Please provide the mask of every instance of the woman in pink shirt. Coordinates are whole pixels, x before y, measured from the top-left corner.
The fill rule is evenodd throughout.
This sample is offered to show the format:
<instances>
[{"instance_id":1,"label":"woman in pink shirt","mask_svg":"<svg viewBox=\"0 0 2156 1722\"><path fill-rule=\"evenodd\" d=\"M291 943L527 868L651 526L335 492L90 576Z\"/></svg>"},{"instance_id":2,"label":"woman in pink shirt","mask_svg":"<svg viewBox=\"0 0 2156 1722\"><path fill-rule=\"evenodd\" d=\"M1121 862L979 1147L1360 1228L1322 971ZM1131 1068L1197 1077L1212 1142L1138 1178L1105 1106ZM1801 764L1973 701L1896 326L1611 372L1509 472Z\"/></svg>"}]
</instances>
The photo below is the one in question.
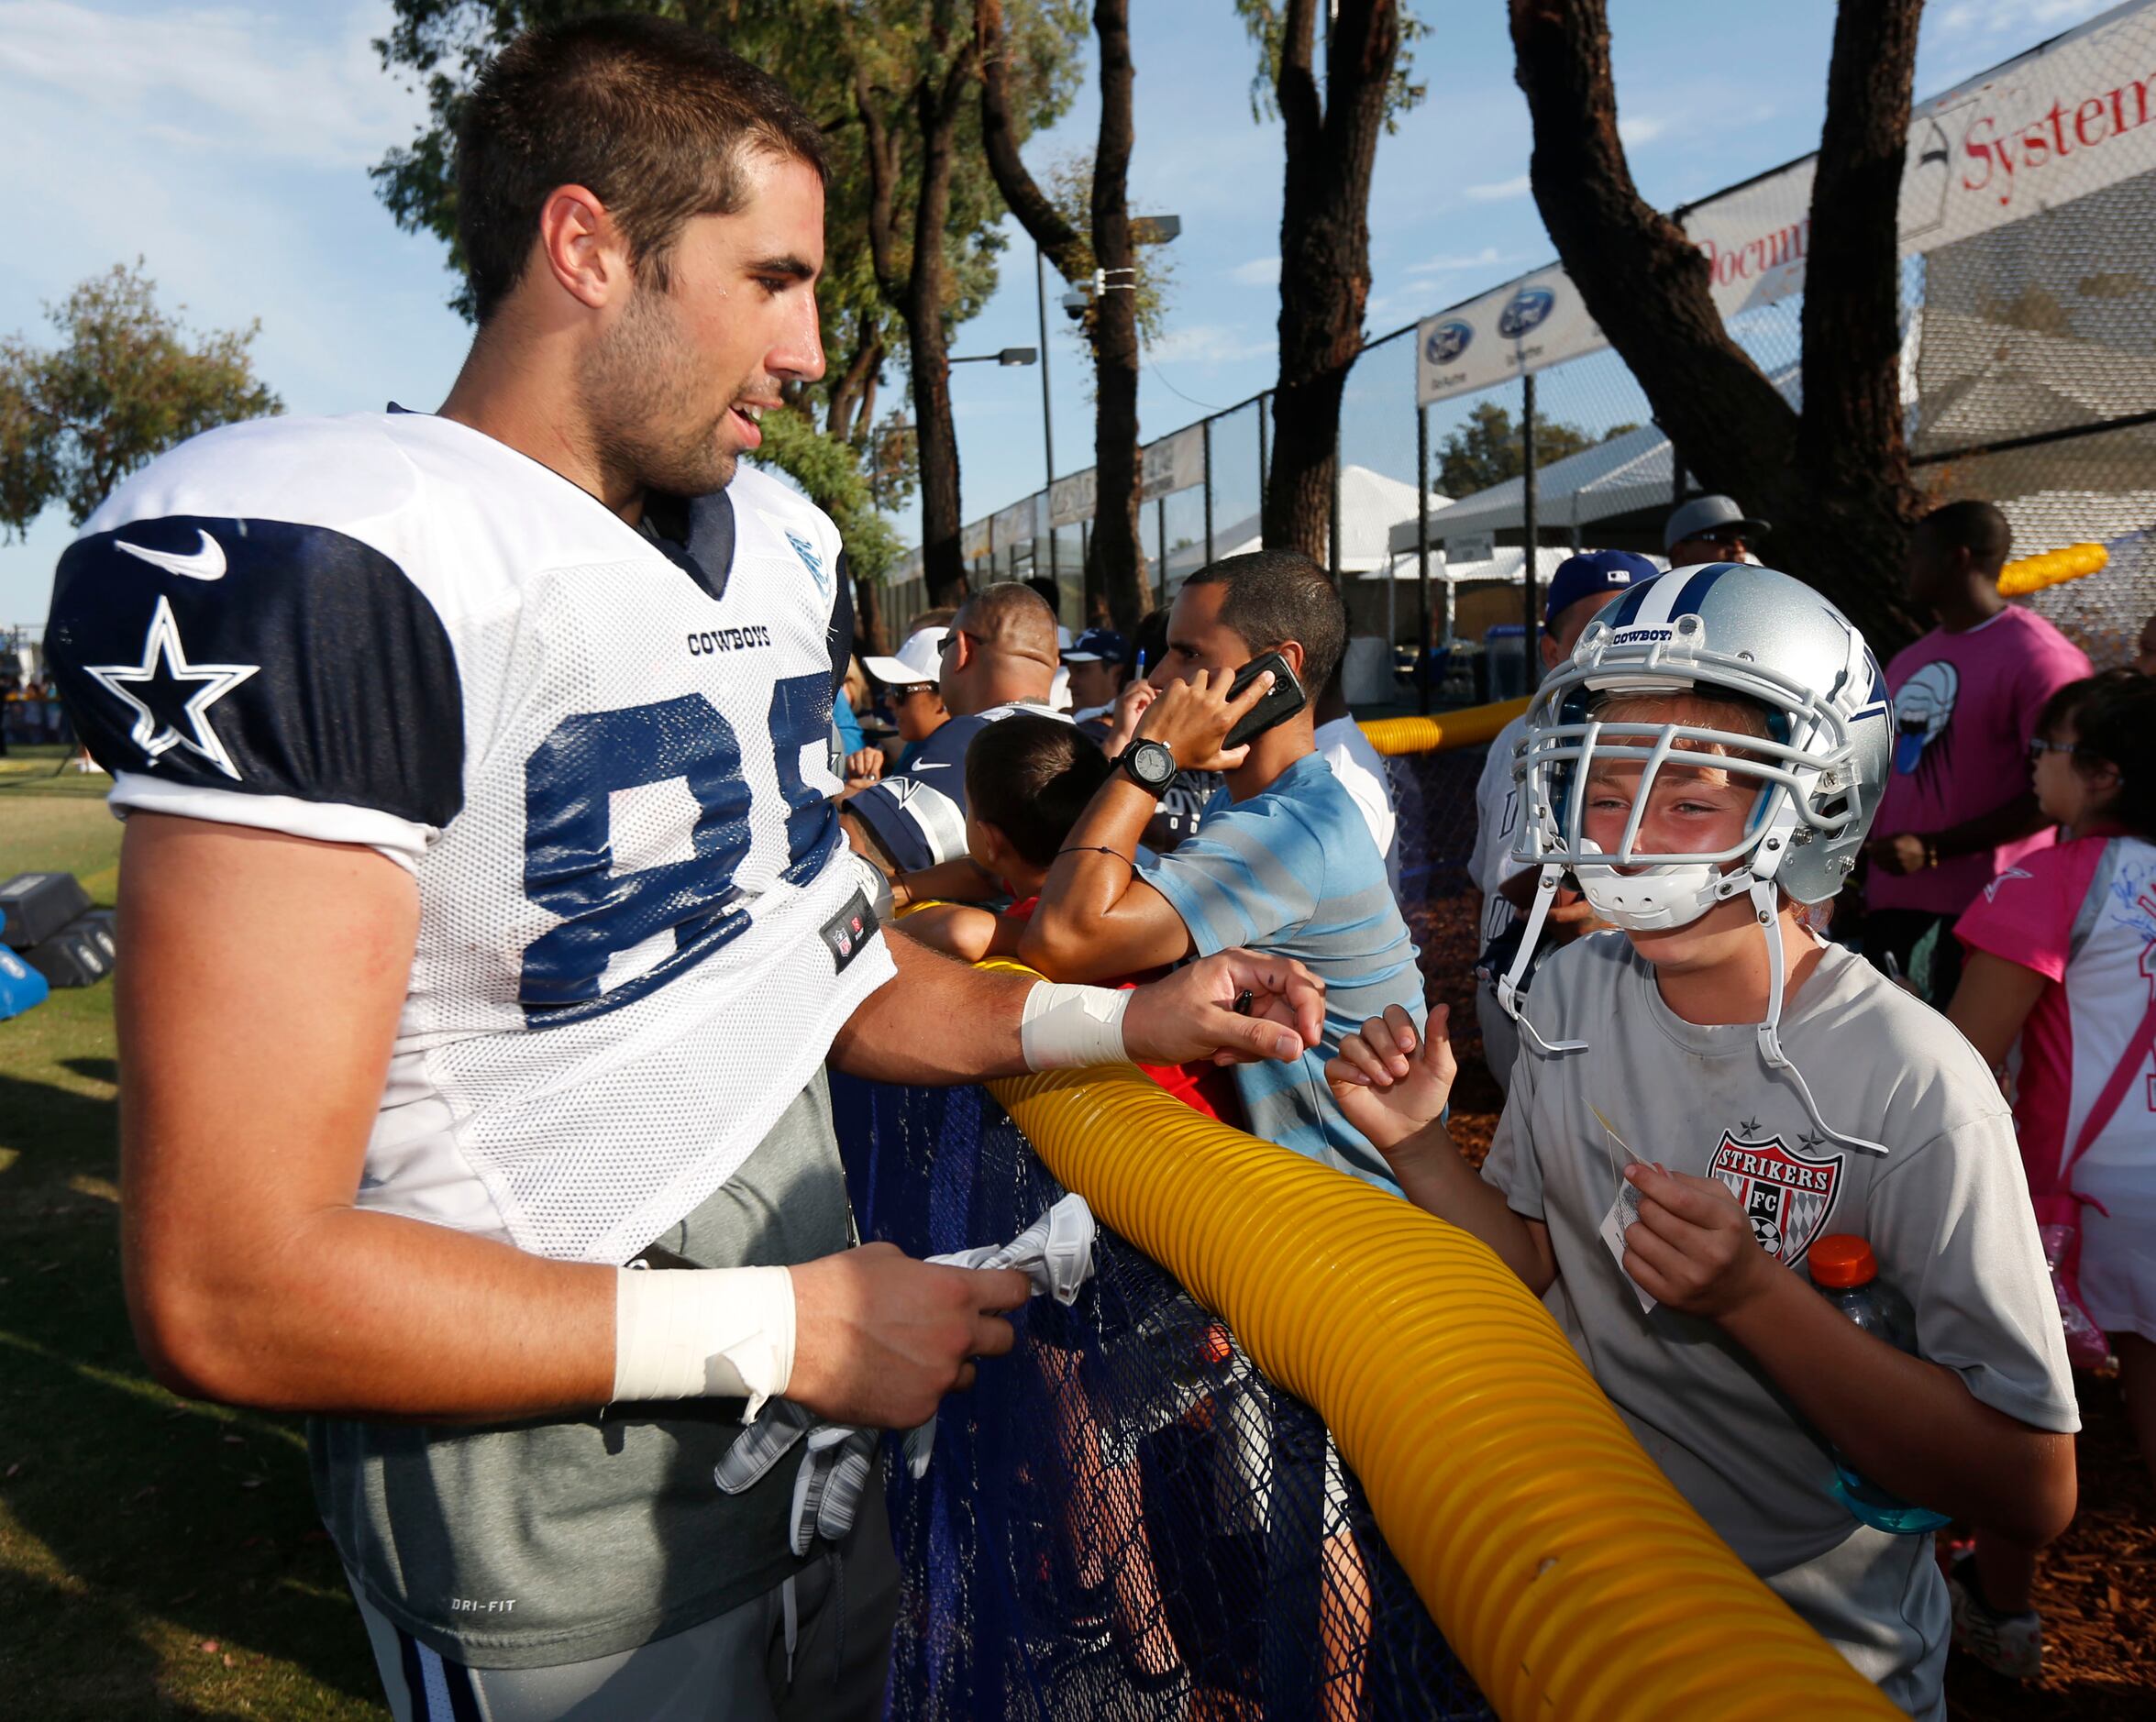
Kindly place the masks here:
<instances>
[{"instance_id":1,"label":"woman in pink shirt","mask_svg":"<svg viewBox=\"0 0 2156 1722\"><path fill-rule=\"evenodd\" d=\"M2130 1420L2145 1463L2156 1475L2156 1074L2150 1069L2156 1035L2156 681L2119 669L2062 688L2041 711L2030 747L2036 792L2044 815L2062 826L2061 843L2023 855L1987 885L1953 929L1968 957L1948 1014L1983 1055L2009 1071L2021 1154L2033 1198L2069 1197L2078 1202L2080 1301L2117 1353ZM1958 1562L1953 1574L1955 1631L1963 1647L2000 1671L2028 1678L2040 1668L2040 1628L2029 1603L2037 1555L1980 1531L1974 1559Z\"/></svg>"}]
</instances>

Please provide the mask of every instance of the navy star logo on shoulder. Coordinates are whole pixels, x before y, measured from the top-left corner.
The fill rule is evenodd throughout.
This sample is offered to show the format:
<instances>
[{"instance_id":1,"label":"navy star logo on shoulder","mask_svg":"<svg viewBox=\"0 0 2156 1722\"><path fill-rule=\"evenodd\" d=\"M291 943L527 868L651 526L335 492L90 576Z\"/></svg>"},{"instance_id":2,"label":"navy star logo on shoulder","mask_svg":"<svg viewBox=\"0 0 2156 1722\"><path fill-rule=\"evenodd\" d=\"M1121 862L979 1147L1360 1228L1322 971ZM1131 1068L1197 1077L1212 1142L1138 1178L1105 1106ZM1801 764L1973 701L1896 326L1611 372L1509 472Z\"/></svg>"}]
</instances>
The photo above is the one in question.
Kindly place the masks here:
<instances>
[{"instance_id":1,"label":"navy star logo on shoulder","mask_svg":"<svg viewBox=\"0 0 2156 1722\"><path fill-rule=\"evenodd\" d=\"M192 752L237 782L241 777L208 717L211 707L258 672L261 666L190 662L168 599L160 594L147 634L140 663L86 667L83 671L136 713L129 737L152 763L176 746Z\"/></svg>"}]
</instances>

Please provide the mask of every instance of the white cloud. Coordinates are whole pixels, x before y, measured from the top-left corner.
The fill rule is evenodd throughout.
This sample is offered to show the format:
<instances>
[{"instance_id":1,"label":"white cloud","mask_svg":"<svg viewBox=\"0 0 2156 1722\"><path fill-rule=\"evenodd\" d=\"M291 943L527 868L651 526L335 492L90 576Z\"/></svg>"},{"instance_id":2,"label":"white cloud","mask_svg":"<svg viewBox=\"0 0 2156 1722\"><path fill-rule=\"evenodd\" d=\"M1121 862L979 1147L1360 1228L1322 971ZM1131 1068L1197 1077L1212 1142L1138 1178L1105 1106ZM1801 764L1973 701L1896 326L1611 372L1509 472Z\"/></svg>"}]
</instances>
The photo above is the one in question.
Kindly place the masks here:
<instances>
[{"instance_id":1,"label":"white cloud","mask_svg":"<svg viewBox=\"0 0 2156 1722\"><path fill-rule=\"evenodd\" d=\"M1231 279L1239 284L1253 286L1277 285L1280 278L1281 259L1277 254L1269 257L1254 259L1237 266L1230 271Z\"/></svg>"},{"instance_id":2,"label":"white cloud","mask_svg":"<svg viewBox=\"0 0 2156 1722\"><path fill-rule=\"evenodd\" d=\"M2117 0L1960 0L1929 15L1925 21L1951 35L1999 36L2010 33L2033 39L2067 28L2109 7Z\"/></svg>"},{"instance_id":3,"label":"white cloud","mask_svg":"<svg viewBox=\"0 0 2156 1722\"><path fill-rule=\"evenodd\" d=\"M194 153L240 153L317 165L366 166L381 157L385 141L404 141L424 115L424 100L384 72L368 40L372 32L355 8L344 27L303 33L291 13L241 6L199 7L129 17L70 0L0 0L0 91L42 92L140 129L166 148ZM16 105L0 93L0 107Z\"/></svg>"},{"instance_id":4,"label":"white cloud","mask_svg":"<svg viewBox=\"0 0 2156 1722\"><path fill-rule=\"evenodd\" d=\"M1271 355L1276 351L1276 339L1270 334L1259 338L1227 325L1199 323L1177 326L1145 349L1148 361L1206 364L1230 363Z\"/></svg>"},{"instance_id":5,"label":"white cloud","mask_svg":"<svg viewBox=\"0 0 2156 1722\"><path fill-rule=\"evenodd\" d=\"M1410 278L1448 274L1463 270L1496 267L1511 260L1493 246L1487 246L1476 254L1441 254L1408 266L1404 272Z\"/></svg>"},{"instance_id":6,"label":"white cloud","mask_svg":"<svg viewBox=\"0 0 2156 1722\"><path fill-rule=\"evenodd\" d=\"M1666 118L1653 115L1620 118L1618 129L1620 141L1629 149L1653 141L1668 130L1669 123Z\"/></svg>"},{"instance_id":7,"label":"white cloud","mask_svg":"<svg viewBox=\"0 0 2156 1722\"><path fill-rule=\"evenodd\" d=\"M1498 182L1472 185L1464 188L1464 194L1472 201L1489 202L1509 200L1527 195L1531 190L1530 177L1524 173L1516 178Z\"/></svg>"}]
</instances>

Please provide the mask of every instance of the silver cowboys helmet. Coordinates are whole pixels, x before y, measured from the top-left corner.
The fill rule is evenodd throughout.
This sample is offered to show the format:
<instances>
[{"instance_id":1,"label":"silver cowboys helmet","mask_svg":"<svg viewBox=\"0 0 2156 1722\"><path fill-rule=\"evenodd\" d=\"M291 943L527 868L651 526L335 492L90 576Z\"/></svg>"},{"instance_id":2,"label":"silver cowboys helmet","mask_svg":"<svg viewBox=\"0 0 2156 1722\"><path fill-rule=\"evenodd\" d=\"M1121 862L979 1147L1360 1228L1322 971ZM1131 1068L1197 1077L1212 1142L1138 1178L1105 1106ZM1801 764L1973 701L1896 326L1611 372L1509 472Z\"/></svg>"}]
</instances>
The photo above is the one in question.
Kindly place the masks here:
<instances>
[{"instance_id":1,"label":"silver cowboys helmet","mask_svg":"<svg viewBox=\"0 0 2156 1722\"><path fill-rule=\"evenodd\" d=\"M1836 894L1853 867L1888 776L1895 723L1884 677L1859 633L1832 604L1796 579L1765 568L1718 562L1660 576L1637 586L1587 625L1570 660L1545 679L1527 714L1527 739L1514 768L1525 810L1514 858L1571 868L1602 918L1638 930L1685 925L1719 900L1744 894L1755 880L1772 880L1798 903L1820 903ZM1717 854L1654 854L1634 847L1656 774L1672 754L1705 748L1722 755L1715 764L1759 786L1752 819L1740 843ZM1741 697L1765 708L1768 736L1648 721L1603 722L1594 712L1610 694L1685 692ZM1576 792L1594 762L1640 763L1643 772L1620 851L1607 856L1581 833L1585 797Z\"/></svg>"},{"instance_id":2,"label":"silver cowboys helmet","mask_svg":"<svg viewBox=\"0 0 2156 1722\"><path fill-rule=\"evenodd\" d=\"M1531 704L1514 772L1524 811L1512 856L1542 869L1519 955L1498 993L1509 1011L1560 879L1569 871L1599 918L1632 932L1686 926L1718 902L1749 894L1767 931L1775 983L1760 1046L1770 1065L1787 1070L1777 1038L1783 960L1775 891L1808 905L1833 898L1853 868L1889 775L1896 725L1885 678L1859 632L1833 605L1797 579L1763 567L1724 562L1676 569L1637 585L1587 625L1569 661L1547 676ZM1642 821L1664 763L1697 764L1698 750L1714 752L1716 767L1757 785L1753 810L1740 841L1718 853L1657 853L1638 848ZM1684 693L1745 700L1764 710L1766 735L1640 717L1605 720L1597 712L1611 695ZM1642 773L1618 849L1607 854L1583 833L1587 778L1598 763L1636 764Z\"/></svg>"}]
</instances>

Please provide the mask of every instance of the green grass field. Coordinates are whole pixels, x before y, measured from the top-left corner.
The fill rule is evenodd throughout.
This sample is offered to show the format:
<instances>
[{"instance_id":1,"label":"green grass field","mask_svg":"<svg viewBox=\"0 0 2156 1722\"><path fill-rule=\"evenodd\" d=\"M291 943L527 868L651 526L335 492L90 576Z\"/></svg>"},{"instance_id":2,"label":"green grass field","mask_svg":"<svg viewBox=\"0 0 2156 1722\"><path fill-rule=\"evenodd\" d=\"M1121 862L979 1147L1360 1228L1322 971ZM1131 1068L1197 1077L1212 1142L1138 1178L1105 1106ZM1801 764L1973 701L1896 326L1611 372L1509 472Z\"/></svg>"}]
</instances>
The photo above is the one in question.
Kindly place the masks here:
<instances>
[{"instance_id":1,"label":"green grass field","mask_svg":"<svg viewBox=\"0 0 2156 1722\"><path fill-rule=\"evenodd\" d=\"M50 1719L168 1716L381 1717L378 1687L359 1619L313 1507L298 1422L190 1404L155 1385L136 1355L121 1300L117 1251L116 1125L112 988L64 990L0 1028L0 1713ZM50 750L0 759L0 879L28 868L73 871L101 905L114 900L121 829L98 800L109 780L73 773L32 784L59 760Z\"/></svg>"}]
</instances>

